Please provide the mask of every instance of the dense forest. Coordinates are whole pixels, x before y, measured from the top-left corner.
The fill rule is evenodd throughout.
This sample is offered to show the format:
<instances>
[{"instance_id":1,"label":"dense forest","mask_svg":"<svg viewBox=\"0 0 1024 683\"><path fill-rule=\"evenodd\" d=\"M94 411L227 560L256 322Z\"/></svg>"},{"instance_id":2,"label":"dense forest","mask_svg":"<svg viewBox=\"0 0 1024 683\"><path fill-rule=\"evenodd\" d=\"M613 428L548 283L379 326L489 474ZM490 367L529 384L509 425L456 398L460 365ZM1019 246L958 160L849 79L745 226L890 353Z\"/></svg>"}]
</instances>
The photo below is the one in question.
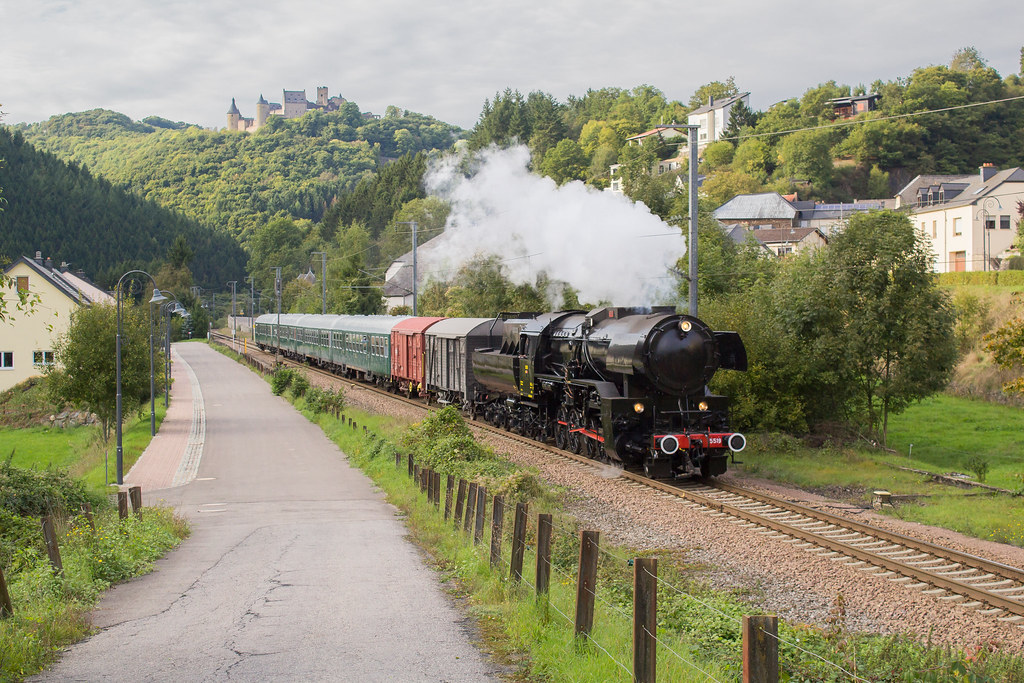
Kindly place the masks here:
<instances>
[{"instance_id":1,"label":"dense forest","mask_svg":"<svg viewBox=\"0 0 1024 683\"><path fill-rule=\"evenodd\" d=\"M267 124L254 134L206 130L153 117L137 123L116 112L97 110L52 117L45 122L17 127L29 142L68 160L75 161L118 186L124 187L246 242L255 229L278 217L318 221L338 196L354 188L361 179L371 176L381 162L420 151L449 148L461 130L430 117L390 107L381 119L364 119L354 103L346 103L339 112L312 111L297 119L270 118Z\"/></svg>"},{"instance_id":2,"label":"dense forest","mask_svg":"<svg viewBox=\"0 0 1024 683\"><path fill-rule=\"evenodd\" d=\"M246 255L231 236L119 188L74 162L65 162L28 144L19 133L0 127L0 186L3 190L3 202L0 213L0 255L13 259L23 255L32 256L38 250L58 263L65 260L104 287L111 287L122 273L133 268L157 269L166 259L176 239L184 239L193 252L188 266L196 280L203 283L218 283L244 276Z\"/></svg>"}]
</instances>

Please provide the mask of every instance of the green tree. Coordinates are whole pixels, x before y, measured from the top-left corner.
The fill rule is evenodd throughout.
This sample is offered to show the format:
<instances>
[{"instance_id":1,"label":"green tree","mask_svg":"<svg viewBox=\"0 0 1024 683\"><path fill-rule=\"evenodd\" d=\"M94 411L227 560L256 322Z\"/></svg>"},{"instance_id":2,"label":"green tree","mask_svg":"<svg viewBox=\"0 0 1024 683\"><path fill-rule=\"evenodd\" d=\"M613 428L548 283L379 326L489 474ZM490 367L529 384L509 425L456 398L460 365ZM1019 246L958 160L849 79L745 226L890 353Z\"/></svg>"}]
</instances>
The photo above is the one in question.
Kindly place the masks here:
<instances>
[{"instance_id":1,"label":"green tree","mask_svg":"<svg viewBox=\"0 0 1024 683\"><path fill-rule=\"evenodd\" d=\"M540 171L553 179L560 185L571 180L581 180L586 177L587 169L587 160L578 143L570 139L564 139L559 142L546 153L540 166Z\"/></svg>"},{"instance_id":2,"label":"green tree","mask_svg":"<svg viewBox=\"0 0 1024 683\"><path fill-rule=\"evenodd\" d=\"M732 142L725 141L718 141L710 144L704 149L703 160L700 171L707 173L719 170L731 164L734 156L735 148Z\"/></svg>"},{"instance_id":3,"label":"green tree","mask_svg":"<svg viewBox=\"0 0 1024 683\"><path fill-rule=\"evenodd\" d=\"M987 67L987 63L981 56L977 49L973 46L969 46L958 49L953 55L950 62L950 68L955 71L966 72Z\"/></svg>"},{"instance_id":4,"label":"green tree","mask_svg":"<svg viewBox=\"0 0 1024 683\"><path fill-rule=\"evenodd\" d=\"M786 175L799 180L807 180L819 187L826 187L830 183L833 173L833 165L831 149L831 135L830 131L808 130L790 134L783 139L778 148L778 158L782 172Z\"/></svg>"},{"instance_id":5,"label":"green tree","mask_svg":"<svg viewBox=\"0 0 1024 683\"><path fill-rule=\"evenodd\" d=\"M739 94L739 89L736 84L734 76L729 76L725 82L717 81L713 81L697 88L690 98L689 103L690 108L695 109L708 104L710 98L721 99Z\"/></svg>"},{"instance_id":6,"label":"green tree","mask_svg":"<svg viewBox=\"0 0 1024 683\"><path fill-rule=\"evenodd\" d=\"M49 371L47 384L51 399L57 405L69 404L94 412L100 420L104 441L108 441L116 414L116 346L117 324L116 307L107 304L78 308L72 315L68 331L56 341L54 350L56 363ZM121 366L122 390L122 418L136 409L149 397L150 363L150 334L147 304L133 305L129 302L122 305ZM163 392L162 376L157 372L155 392ZM163 361L162 354L157 350L155 363L158 368Z\"/></svg>"},{"instance_id":7,"label":"green tree","mask_svg":"<svg viewBox=\"0 0 1024 683\"><path fill-rule=\"evenodd\" d=\"M705 197L716 207L720 206L739 194L749 194L763 191L763 182L756 177L742 171L728 170L723 170L707 177L700 187L700 194Z\"/></svg>"},{"instance_id":8,"label":"green tree","mask_svg":"<svg viewBox=\"0 0 1024 683\"><path fill-rule=\"evenodd\" d=\"M984 337L986 348L993 356L993 360L1002 368L1015 370L1019 372L1024 368L1024 319L1014 318ZM1024 394L1024 374L1003 384L1003 391L1008 394Z\"/></svg>"},{"instance_id":9,"label":"green tree","mask_svg":"<svg viewBox=\"0 0 1024 683\"><path fill-rule=\"evenodd\" d=\"M823 261L810 295L831 309L826 329L813 330L814 335L831 334L841 345L835 349L842 355L848 378L856 390L852 397L856 413L867 427L877 430L885 444L889 416L946 386L958 357L954 316L946 294L937 287L932 272L932 257L929 245L906 215L891 210L853 215L846 229L837 235L822 255Z\"/></svg>"}]
</instances>

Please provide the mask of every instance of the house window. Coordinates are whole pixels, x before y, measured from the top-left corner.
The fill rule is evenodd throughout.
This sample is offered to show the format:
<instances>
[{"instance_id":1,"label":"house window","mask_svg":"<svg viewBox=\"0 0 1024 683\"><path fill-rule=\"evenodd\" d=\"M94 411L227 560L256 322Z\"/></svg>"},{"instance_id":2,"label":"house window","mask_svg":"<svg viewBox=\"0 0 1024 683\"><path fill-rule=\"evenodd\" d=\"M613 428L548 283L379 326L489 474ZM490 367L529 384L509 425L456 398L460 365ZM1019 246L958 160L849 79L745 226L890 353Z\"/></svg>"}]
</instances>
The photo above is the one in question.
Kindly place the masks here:
<instances>
[{"instance_id":1,"label":"house window","mask_svg":"<svg viewBox=\"0 0 1024 683\"><path fill-rule=\"evenodd\" d=\"M937 238L937 220L933 220L932 223L932 238Z\"/></svg>"},{"instance_id":2,"label":"house window","mask_svg":"<svg viewBox=\"0 0 1024 683\"><path fill-rule=\"evenodd\" d=\"M961 226L962 221L961 217L953 217L953 235L962 235L962 224Z\"/></svg>"},{"instance_id":3,"label":"house window","mask_svg":"<svg viewBox=\"0 0 1024 683\"><path fill-rule=\"evenodd\" d=\"M17 288L18 292L29 292L29 280L28 276L18 276L16 279Z\"/></svg>"},{"instance_id":4,"label":"house window","mask_svg":"<svg viewBox=\"0 0 1024 683\"><path fill-rule=\"evenodd\" d=\"M1007 230L1011 228L1010 221L1010 215L1001 215L999 218L999 228L1002 229Z\"/></svg>"},{"instance_id":5,"label":"house window","mask_svg":"<svg viewBox=\"0 0 1024 683\"><path fill-rule=\"evenodd\" d=\"M5 351L0 353L0 370L8 369L14 369L13 353L12 351Z\"/></svg>"},{"instance_id":6,"label":"house window","mask_svg":"<svg viewBox=\"0 0 1024 683\"><path fill-rule=\"evenodd\" d=\"M54 355L53 351L48 351L38 350L33 352L33 365L39 367L46 367L54 365Z\"/></svg>"},{"instance_id":7,"label":"house window","mask_svg":"<svg viewBox=\"0 0 1024 683\"><path fill-rule=\"evenodd\" d=\"M985 229L990 230L995 229L996 222L994 217L990 216L986 216L985 221Z\"/></svg>"}]
</instances>

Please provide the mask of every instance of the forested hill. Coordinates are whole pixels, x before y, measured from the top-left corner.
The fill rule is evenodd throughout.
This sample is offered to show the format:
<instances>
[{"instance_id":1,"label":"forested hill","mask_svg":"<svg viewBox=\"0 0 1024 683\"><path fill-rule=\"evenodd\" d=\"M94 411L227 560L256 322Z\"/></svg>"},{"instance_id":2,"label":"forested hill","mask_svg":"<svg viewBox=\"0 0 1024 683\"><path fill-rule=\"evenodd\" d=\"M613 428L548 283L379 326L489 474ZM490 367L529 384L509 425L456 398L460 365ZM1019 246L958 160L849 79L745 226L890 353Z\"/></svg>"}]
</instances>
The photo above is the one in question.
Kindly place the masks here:
<instances>
[{"instance_id":1,"label":"forested hill","mask_svg":"<svg viewBox=\"0 0 1024 683\"><path fill-rule=\"evenodd\" d=\"M254 134L209 130L152 117L138 123L117 112L99 110L54 116L45 122L17 127L29 142L66 160L73 160L114 183L228 233L243 241L272 218L281 216L318 221L337 197L374 172L381 160L425 150L448 149L462 130L427 116L390 107L381 119L364 119L355 104L349 103L338 112L312 111L297 119L270 118L267 124Z\"/></svg>"},{"instance_id":2,"label":"forested hill","mask_svg":"<svg viewBox=\"0 0 1024 683\"><path fill-rule=\"evenodd\" d=\"M57 261L68 261L74 269L81 269L100 285L110 287L125 270L140 267L155 273L178 235L184 236L194 255L189 265L197 283L220 283L244 277L246 256L232 237L116 187L74 163L67 163L28 144L19 133L0 127L0 185L3 201L0 213L0 255L13 259L23 255L32 256L38 250Z\"/></svg>"}]
</instances>

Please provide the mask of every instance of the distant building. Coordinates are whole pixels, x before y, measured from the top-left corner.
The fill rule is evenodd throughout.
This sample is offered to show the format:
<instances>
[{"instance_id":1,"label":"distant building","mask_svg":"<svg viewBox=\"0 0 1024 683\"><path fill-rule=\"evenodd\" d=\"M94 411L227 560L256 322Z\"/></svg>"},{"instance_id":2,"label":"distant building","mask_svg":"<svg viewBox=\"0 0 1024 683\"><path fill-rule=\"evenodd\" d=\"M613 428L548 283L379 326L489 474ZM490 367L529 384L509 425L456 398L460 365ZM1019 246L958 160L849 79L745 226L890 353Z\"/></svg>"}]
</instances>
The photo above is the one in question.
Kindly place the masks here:
<instances>
[{"instance_id":1,"label":"distant building","mask_svg":"<svg viewBox=\"0 0 1024 683\"><path fill-rule=\"evenodd\" d=\"M738 195L718 208L713 213L714 217L724 224L739 224L745 227L762 228L810 228L820 230L825 237L842 228L852 214L896 207L895 200L887 199L857 200L851 203L837 203L827 204L810 201L799 201L795 195L782 196L774 191L756 194Z\"/></svg>"},{"instance_id":2,"label":"distant building","mask_svg":"<svg viewBox=\"0 0 1024 683\"><path fill-rule=\"evenodd\" d=\"M268 102L261 93L256 105L256 116L252 118L243 117L238 109L234 97L227 113L227 129L233 131L254 132L263 126L271 116L280 116L287 119L297 118L312 110L337 111L347 102L342 96L329 96L328 87L320 86L317 90L316 102L308 101L305 90L283 90L282 103ZM380 117L369 112L362 112L363 119L379 119Z\"/></svg>"},{"instance_id":3,"label":"distant building","mask_svg":"<svg viewBox=\"0 0 1024 683\"><path fill-rule=\"evenodd\" d=\"M1000 170L986 163L974 175L922 175L915 178L897 194L897 206L909 209L911 218L925 238L930 241L934 255L936 272L984 271L997 269L1011 252L1016 235L1015 216L1018 202L1024 201L1024 169L1014 168Z\"/></svg>"},{"instance_id":4,"label":"distant building","mask_svg":"<svg viewBox=\"0 0 1024 683\"><path fill-rule=\"evenodd\" d=\"M738 95L717 99L710 97L708 103L688 113L688 124L698 126L697 140L698 144L698 155L708 145L722 138L725 130L729 125L733 107L740 102L749 107L749 91Z\"/></svg>"},{"instance_id":5,"label":"distant building","mask_svg":"<svg viewBox=\"0 0 1024 683\"><path fill-rule=\"evenodd\" d=\"M881 99L881 95L877 93L843 97L829 100L829 102L833 107L834 116L838 119L846 119L853 118L862 113L876 109L878 101Z\"/></svg>"},{"instance_id":6,"label":"distant building","mask_svg":"<svg viewBox=\"0 0 1024 683\"><path fill-rule=\"evenodd\" d=\"M8 389L31 377L41 375L54 361L54 342L68 330L72 313L80 307L100 303L115 304L113 297L87 280L83 273L71 273L66 263L55 269L51 258L44 259L41 252L36 252L36 258L21 257L6 268L3 273L13 280L14 287L1 293L7 301L12 301L20 290L39 298L32 312L22 312L8 308L6 321L0 323L0 391Z\"/></svg>"}]
</instances>

